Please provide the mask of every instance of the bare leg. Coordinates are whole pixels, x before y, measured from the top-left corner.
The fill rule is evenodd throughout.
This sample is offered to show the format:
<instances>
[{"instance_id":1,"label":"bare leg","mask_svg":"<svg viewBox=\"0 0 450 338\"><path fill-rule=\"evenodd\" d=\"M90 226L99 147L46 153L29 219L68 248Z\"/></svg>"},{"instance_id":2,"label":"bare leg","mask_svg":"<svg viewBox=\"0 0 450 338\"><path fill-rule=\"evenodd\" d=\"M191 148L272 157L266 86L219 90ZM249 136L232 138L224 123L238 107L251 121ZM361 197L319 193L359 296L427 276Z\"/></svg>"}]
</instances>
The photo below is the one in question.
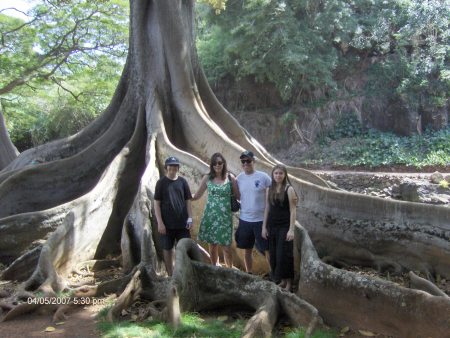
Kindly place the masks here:
<instances>
[{"instance_id":1,"label":"bare leg","mask_svg":"<svg viewBox=\"0 0 450 338\"><path fill-rule=\"evenodd\" d=\"M224 254L224 259L226 267L231 268L232 266L232 256L231 247L229 246L222 246L223 256Z\"/></svg>"},{"instance_id":2,"label":"bare leg","mask_svg":"<svg viewBox=\"0 0 450 338\"><path fill-rule=\"evenodd\" d=\"M282 280L278 285L279 287L284 288L286 287L286 279L282 279Z\"/></svg>"},{"instance_id":3,"label":"bare leg","mask_svg":"<svg viewBox=\"0 0 450 338\"><path fill-rule=\"evenodd\" d=\"M244 249L245 251L244 258L245 268L247 273L253 273L252 258L252 253L253 249Z\"/></svg>"},{"instance_id":4,"label":"bare leg","mask_svg":"<svg viewBox=\"0 0 450 338\"><path fill-rule=\"evenodd\" d=\"M163 254L164 262L166 269L167 272L169 276L172 276L173 270L173 250L163 250Z\"/></svg>"},{"instance_id":5,"label":"bare leg","mask_svg":"<svg viewBox=\"0 0 450 338\"><path fill-rule=\"evenodd\" d=\"M219 263L218 249L218 245L216 244L209 244L209 248L210 258L212 265L216 265L216 267Z\"/></svg>"}]
</instances>

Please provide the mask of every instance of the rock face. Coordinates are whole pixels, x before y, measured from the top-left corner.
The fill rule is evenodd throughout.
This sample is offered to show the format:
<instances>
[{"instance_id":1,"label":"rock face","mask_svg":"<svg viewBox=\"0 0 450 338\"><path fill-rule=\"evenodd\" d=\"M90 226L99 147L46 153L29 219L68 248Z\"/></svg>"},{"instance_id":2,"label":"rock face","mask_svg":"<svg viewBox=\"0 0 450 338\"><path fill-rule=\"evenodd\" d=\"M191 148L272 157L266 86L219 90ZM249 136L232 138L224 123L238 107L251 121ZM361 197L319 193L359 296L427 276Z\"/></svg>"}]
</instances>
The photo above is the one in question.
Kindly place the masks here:
<instances>
[{"instance_id":1,"label":"rock face","mask_svg":"<svg viewBox=\"0 0 450 338\"><path fill-rule=\"evenodd\" d=\"M398 185L393 186L392 191L392 196L396 198L408 201L415 202L420 202L420 194L424 192L423 186L417 184L413 181L409 181L402 182Z\"/></svg>"},{"instance_id":2,"label":"rock face","mask_svg":"<svg viewBox=\"0 0 450 338\"><path fill-rule=\"evenodd\" d=\"M406 201L450 206L450 189L438 184L450 176L450 175L438 173L428 174L399 174L373 173L327 172L319 174L325 179L329 181L334 186L347 191L385 198L397 199Z\"/></svg>"}]
</instances>

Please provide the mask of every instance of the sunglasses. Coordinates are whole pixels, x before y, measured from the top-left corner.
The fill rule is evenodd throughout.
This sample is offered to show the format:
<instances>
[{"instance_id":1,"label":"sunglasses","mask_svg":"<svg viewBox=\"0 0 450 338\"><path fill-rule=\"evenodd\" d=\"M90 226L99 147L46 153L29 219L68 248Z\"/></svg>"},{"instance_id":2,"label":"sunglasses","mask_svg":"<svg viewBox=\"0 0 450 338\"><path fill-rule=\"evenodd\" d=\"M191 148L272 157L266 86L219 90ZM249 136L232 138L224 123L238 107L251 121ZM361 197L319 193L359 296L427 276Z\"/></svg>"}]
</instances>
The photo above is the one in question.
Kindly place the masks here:
<instances>
[{"instance_id":1,"label":"sunglasses","mask_svg":"<svg viewBox=\"0 0 450 338\"><path fill-rule=\"evenodd\" d=\"M214 162L213 165L214 166L220 165L218 166L223 165L224 162L220 161L216 161L218 162Z\"/></svg>"},{"instance_id":2,"label":"sunglasses","mask_svg":"<svg viewBox=\"0 0 450 338\"><path fill-rule=\"evenodd\" d=\"M245 163L250 164L252 163L252 160L248 159L242 159L241 162L243 164L247 164Z\"/></svg>"}]
</instances>

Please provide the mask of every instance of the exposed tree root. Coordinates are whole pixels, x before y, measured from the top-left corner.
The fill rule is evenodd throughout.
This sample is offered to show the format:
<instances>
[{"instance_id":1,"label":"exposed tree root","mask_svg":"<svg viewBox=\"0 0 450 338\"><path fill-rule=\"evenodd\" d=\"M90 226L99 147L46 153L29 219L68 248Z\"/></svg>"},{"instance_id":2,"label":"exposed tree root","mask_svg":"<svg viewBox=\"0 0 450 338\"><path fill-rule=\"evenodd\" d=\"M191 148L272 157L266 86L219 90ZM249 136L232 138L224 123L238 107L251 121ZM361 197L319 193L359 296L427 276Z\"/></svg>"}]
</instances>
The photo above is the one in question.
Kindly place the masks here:
<instances>
[{"instance_id":1,"label":"exposed tree root","mask_svg":"<svg viewBox=\"0 0 450 338\"><path fill-rule=\"evenodd\" d=\"M120 265L120 260L106 259L102 259L104 260L91 260L83 262L77 264L73 271L75 273L84 276L93 276L94 272L104 270L108 268L115 267L119 267ZM80 270L86 269L86 272Z\"/></svg>"},{"instance_id":2,"label":"exposed tree root","mask_svg":"<svg viewBox=\"0 0 450 338\"><path fill-rule=\"evenodd\" d=\"M417 275L412 271L411 270L408 274L410 279L410 286L411 288L424 291L432 295L436 296L449 297L446 293L441 290L433 283Z\"/></svg>"},{"instance_id":3,"label":"exposed tree root","mask_svg":"<svg viewBox=\"0 0 450 338\"><path fill-rule=\"evenodd\" d=\"M122 311L126 309L139 297L152 300L139 315L139 319L143 320L149 316L169 323L175 327L180 324L182 311L198 311L214 309L229 306L237 306L254 309L255 313L247 323L244 334L245 337L269 337L280 314L286 314L294 326L304 325L310 333L316 328L322 325L322 321L315 308L295 295L284 291L273 283L237 270L213 266L203 262L204 258L196 243L188 238L179 242L176 249L176 258L174 272L172 278L155 278L154 271L151 266L141 266L133 275L127 286L108 313L107 318L110 322L119 319ZM161 294L166 295L163 301L159 298ZM163 308L159 308L158 304L163 304Z\"/></svg>"},{"instance_id":4,"label":"exposed tree root","mask_svg":"<svg viewBox=\"0 0 450 338\"><path fill-rule=\"evenodd\" d=\"M84 285L76 288L72 290L73 296L76 297L101 297L115 293L119 294L123 291L130 280L133 274L129 274L120 278L104 282L97 285Z\"/></svg>"},{"instance_id":5,"label":"exposed tree root","mask_svg":"<svg viewBox=\"0 0 450 338\"><path fill-rule=\"evenodd\" d=\"M278 317L279 311L279 306L277 302L276 297L270 297L265 299L264 303L258 308L256 312L248 321L246 325L242 336L246 338L255 337L270 337L274 326Z\"/></svg>"},{"instance_id":6,"label":"exposed tree root","mask_svg":"<svg viewBox=\"0 0 450 338\"><path fill-rule=\"evenodd\" d=\"M172 280L172 284L176 286L179 296L181 311L198 311L214 309L229 306L238 306L255 309L255 314L246 325L245 332L246 337L255 337L270 335L274 325L280 314L286 313L294 326L302 325L312 330L321 324L321 320L316 309L311 305L303 301L294 295L283 291L273 283L262 279L256 276L249 275L238 270L222 268L203 263L195 242L187 239L182 239L177 246L176 264ZM288 304L295 305L293 309L288 309Z\"/></svg>"},{"instance_id":7,"label":"exposed tree root","mask_svg":"<svg viewBox=\"0 0 450 338\"><path fill-rule=\"evenodd\" d=\"M450 311L450 298L430 295L421 291L405 288L390 282L359 275L353 272L338 269L326 264L320 260L305 228L296 226L296 235L300 239L297 243L297 249L301 259L301 267L298 294L307 301L316 306L320 314L328 325L338 327L348 326L353 329L368 330L379 333L401 337L414 337L418 336L429 337L449 337L450 327L450 319L447 315ZM330 308L330 299L334 301Z\"/></svg>"},{"instance_id":8,"label":"exposed tree root","mask_svg":"<svg viewBox=\"0 0 450 338\"><path fill-rule=\"evenodd\" d=\"M0 290L0 298L5 298L9 296L10 296L10 292L9 292L5 290Z\"/></svg>"},{"instance_id":9,"label":"exposed tree root","mask_svg":"<svg viewBox=\"0 0 450 338\"><path fill-rule=\"evenodd\" d=\"M125 289L108 312L107 316L107 320L111 322L117 319L120 315L122 311L130 306L139 296L141 289L141 282L140 277L141 271L137 270L134 274L132 278Z\"/></svg>"},{"instance_id":10,"label":"exposed tree root","mask_svg":"<svg viewBox=\"0 0 450 338\"><path fill-rule=\"evenodd\" d=\"M59 276L54 267L52 262L53 258L50 251L50 247L48 245L44 245L42 249L37 268L31 277L27 281L23 283L23 288L26 290L34 290L38 285L38 290L43 292L46 295L52 296L56 296L56 293L61 291L66 288L66 283L64 279Z\"/></svg>"},{"instance_id":11,"label":"exposed tree root","mask_svg":"<svg viewBox=\"0 0 450 338\"><path fill-rule=\"evenodd\" d=\"M0 308L4 311L9 311L14 308L14 305L11 304L3 301L0 301Z\"/></svg>"},{"instance_id":12,"label":"exposed tree root","mask_svg":"<svg viewBox=\"0 0 450 338\"><path fill-rule=\"evenodd\" d=\"M58 307L53 316L52 321L55 323L67 320L68 317L67 317L66 313L71 310L74 306L75 305L62 305Z\"/></svg>"},{"instance_id":13,"label":"exposed tree root","mask_svg":"<svg viewBox=\"0 0 450 338\"><path fill-rule=\"evenodd\" d=\"M39 308L43 306L44 305L37 304L33 304L23 303L18 305L13 308L3 317L2 321L7 321L16 318L25 314L28 314L34 312Z\"/></svg>"}]
</instances>

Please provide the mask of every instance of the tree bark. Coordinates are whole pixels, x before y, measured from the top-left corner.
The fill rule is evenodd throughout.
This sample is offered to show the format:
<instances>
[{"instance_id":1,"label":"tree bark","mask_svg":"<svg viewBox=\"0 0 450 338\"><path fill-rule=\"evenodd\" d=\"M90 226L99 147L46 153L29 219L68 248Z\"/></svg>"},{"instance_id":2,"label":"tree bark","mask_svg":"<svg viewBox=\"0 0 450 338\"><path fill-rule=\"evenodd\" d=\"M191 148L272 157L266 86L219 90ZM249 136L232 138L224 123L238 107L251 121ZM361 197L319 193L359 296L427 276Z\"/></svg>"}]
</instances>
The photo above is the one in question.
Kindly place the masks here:
<instances>
[{"instance_id":1,"label":"tree bark","mask_svg":"<svg viewBox=\"0 0 450 338\"><path fill-rule=\"evenodd\" d=\"M303 324L311 328L320 325L320 316L328 323L339 325L345 323L359 328L358 319L365 325L392 334L408 332L393 325L392 331L377 318L357 316L370 310L372 305L362 301L353 309L348 304L336 315L334 309L334 292L342 286L336 283L329 284L336 271L309 254L315 261L305 261L303 245L299 294L313 305L309 305L298 297L282 293L275 285L237 271L217 268L201 263L193 244L185 244L177 257L177 269L170 280L165 277L153 208L153 197L156 180L163 172L164 158L175 155L182 162L180 171L194 190L209 166L205 163L213 152L221 152L228 161L229 169L236 174L240 171L239 155L245 148L256 152L258 170L270 172L276 160L242 128L215 98L200 67L195 49L193 1L131 0L129 53L122 77L110 105L102 116L76 135L22 153L0 173L0 261L7 266L1 278L25 281L22 287L32 290L44 289L48 293L71 287L64 277L81 262L121 253L123 267L130 272L140 271L129 288L117 308L127 306L136 293L155 301L163 301L172 305L161 317L177 324L177 301L181 310L201 310L230 304L229 298L256 311L246 330L249 335L267 335L279 313L286 313L294 325ZM385 269L423 271L431 277L437 274L450 279L449 208L385 200L330 189L324 181L308 171L298 168L288 168L294 188L300 194L298 220L307 229L320 255L338 264L365 264ZM394 286L380 283L367 278L367 283L375 286L364 294L373 299L379 299L400 313L399 319L411 318L411 309L436 302L437 309L447 310L446 304L428 296L408 296L407 307L401 307ZM435 319L427 317L441 329L445 312L433 311ZM194 203L194 218L199 221L202 206ZM347 290L338 297L353 299ZM384 308L380 306L373 309L382 312ZM241 294L232 290L244 289Z\"/></svg>"},{"instance_id":2,"label":"tree bark","mask_svg":"<svg viewBox=\"0 0 450 338\"><path fill-rule=\"evenodd\" d=\"M4 168L17 157L19 153L17 149L12 142L9 136L4 119L2 111L0 109L0 172Z\"/></svg>"},{"instance_id":3,"label":"tree bark","mask_svg":"<svg viewBox=\"0 0 450 338\"><path fill-rule=\"evenodd\" d=\"M448 315L450 311L450 298L442 296L435 296L429 293L403 287L391 282L359 275L353 272L338 269L321 261L308 234L307 230L300 226L296 226L296 249L301 258L300 277L298 295L315 306L326 323L332 326L343 327L348 326L355 329L366 330L397 337L450 337L450 319Z\"/></svg>"}]
</instances>

